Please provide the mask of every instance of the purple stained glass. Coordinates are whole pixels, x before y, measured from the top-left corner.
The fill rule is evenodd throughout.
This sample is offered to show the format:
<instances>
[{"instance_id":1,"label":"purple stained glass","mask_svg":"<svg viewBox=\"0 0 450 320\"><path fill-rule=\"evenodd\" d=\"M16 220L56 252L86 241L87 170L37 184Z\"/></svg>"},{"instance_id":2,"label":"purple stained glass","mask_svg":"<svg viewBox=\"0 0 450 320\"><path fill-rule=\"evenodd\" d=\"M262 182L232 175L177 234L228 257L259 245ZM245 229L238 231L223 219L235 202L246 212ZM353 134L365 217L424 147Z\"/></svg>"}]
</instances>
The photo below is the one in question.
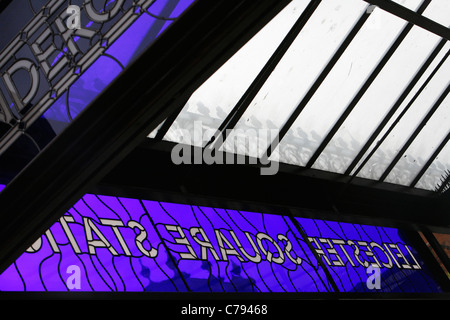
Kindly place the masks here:
<instances>
[{"instance_id":1,"label":"purple stained glass","mask_svg":"<svg viewBox=\"0 0 450 320\"><path fill-rule=\"evenodd\" d=\"M299 234L288 224L283 216L229 210L150 201L142 202L148 211L155 214L153 221L174 257L190 288L195 291L234 292L326 292L332 288L326 288L320 279L320 272L316 271L317 266L306 253Z\"/></svg>"},{"instance_id":2,"label":"purple stained glass","mask_svg":"<svg viewBox=\"0 0 450 320\"><path fill-rule=\"evenodd\" d=\"M407 240L400 230L395 228L373 226L312 219L296 218L304 230L313 246L328 268L340 291L349 292L440 292L441 288L432 280L432 275L413 246L409 245ZM375 282L371 285L367 285L368 278L375 274L374 266L378 271L378 287L374 286ZM368 269L372 265L372 271Z\"/></svg>"},{"instance_id":3,"label":"purple stained glass","mask_svg":"<svg viewBox=\"0 0 450 320\"><path fill-rule=\"evenodd\" d=\"M155 16L161 19L174 19L178 17L183 13L192 2L193 1L179 1L178 3L174 3L169 0L160 0L153 5L148 11L150 14Z\"/></svg>"},{"instance_id":4,"label":"purple stained glass","mask_svg":"<svg viewBox=\"0 0 450 320\"><path fill-rule=\"evenodd\" d=\"M139 7L137 14L141 14L138 19L113 43L109 45L104 54L86 70L72 86L68 89L66 93L53 104L42 117L48 120L57 134L67 125L61 125L61 122L68 124L97 96L104 90L106 86L114 80L126 66L127 66L140 54L174 21L171 20L176 18L190 6L194 0L157 0L145 11L141 13ZM114 4L115 1L109 1L106 6ZM62 56L60 55L55 59L54 64ZM51 123L56 121L58 124ZM88 26L93 22L89 22Z\"/></svg>"},{"instance_id":5,"label":"purple stained glass","mask_svg":"<svg viewBox=\"0 0 450 320\"><path fill-rule=\"evenodd\" d=\"M333 291L324 271L306 241L310 243L329 271L339 290L345 292L379 290L389 292L440 292L439 288L415 249L409 245L398 229L300 218L295 218L308 237L304 239L293 221L286 216L154 201L87 194L79 201L6 270L0 276L0 291L121 291L236 292L327 292ZM381 270L381 289L370 289L367 285L368 274L365 262L372 264L378 262ZM372 248L373 254L368 253L368 244Z\"/></svg>"}]
</instances>

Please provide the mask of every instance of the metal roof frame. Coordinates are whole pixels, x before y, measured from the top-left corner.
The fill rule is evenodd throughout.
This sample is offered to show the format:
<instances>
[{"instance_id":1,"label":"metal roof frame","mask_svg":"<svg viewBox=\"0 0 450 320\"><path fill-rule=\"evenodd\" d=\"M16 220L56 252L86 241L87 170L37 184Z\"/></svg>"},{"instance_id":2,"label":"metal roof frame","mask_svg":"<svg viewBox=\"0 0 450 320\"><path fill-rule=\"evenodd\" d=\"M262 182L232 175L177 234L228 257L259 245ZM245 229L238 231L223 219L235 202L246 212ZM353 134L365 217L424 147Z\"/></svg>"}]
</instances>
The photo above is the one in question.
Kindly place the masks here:
<instances>
[{"instance_id":1,"label":"metal roof frame","mask_svg":"<svg viewBox=\"0 0 450 320\"><path fill-rule=\"evenodd\" d=\"M357 92L343 113L328 133L307 163L305 168L311 168L330 142L361 99L407 36L414 26L418 26L442 38L391 108L387 114L357 154L343 174L356 176L396 125L446 60L449 54L444 57L389 129L356 170L355 169L375 140L388 123L419 81L450 38L450 29L422 15L432 1L424 0L416 12L391 1L379 0L363 0L369 3L368 7L353 27L315 81L311 85L309 90L279 130L279 134L272 142L262 156L262 160L266 161L276 149L316 92L327 77L367 20L373 11L369 7L376 6L408 22L401 32L362 86ZM205 148L211 148L217 151L224 143L230 130L234 128L247 110L253 100L281 59L295 39L295 35L301 31L306 19L310 18L321 1L312 0L293 28L252 83L245 93L220 125ZM380 180L384 180L407 148L412 143L426 123L424 120L415 131L388 167ZM182 110L168 117L156 135L156 140L162 140ZM416 177L410 187L414 187L429 166L439 153L435 152ZM444 139L438 148L438 152L444 148L448 139ZM221 134L223 139L214 140ZM429 119L433 113L432 111L426 118Z\"/></svg>"}]
</instances>

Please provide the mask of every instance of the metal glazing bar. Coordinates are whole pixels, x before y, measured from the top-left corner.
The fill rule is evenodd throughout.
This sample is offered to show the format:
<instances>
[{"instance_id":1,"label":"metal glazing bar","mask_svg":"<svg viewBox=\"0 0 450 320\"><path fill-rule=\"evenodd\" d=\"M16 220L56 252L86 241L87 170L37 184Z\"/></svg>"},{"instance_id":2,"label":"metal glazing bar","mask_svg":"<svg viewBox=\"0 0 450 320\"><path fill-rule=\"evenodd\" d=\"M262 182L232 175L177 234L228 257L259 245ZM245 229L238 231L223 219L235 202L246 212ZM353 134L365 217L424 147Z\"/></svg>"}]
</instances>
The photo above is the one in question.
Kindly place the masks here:
<instances>
[{"instance_id":1,"label":"metal glazing bar","mask_svg":"<svg viewBox=\"0 0 450 320\"><path fill-rule=\"evenodd\" d=\"M391 171L402 156L424 127L435 112L439 107L450 92L450 86L449 84L436 102L434 104L427 114L406 142L393 160L388 167L384 172L380 178L380 181L384 181L387 176Z\"/></svg>"},{"instance_id":2,"label":"metal glazing bar","mask_svg":"<svg viewBox=\"0 0 450 320\"><path fill-rule=\"evenodd\" d=\"M285 37L270 59L268 61L250 86L232 110L227 116L205 147L212 145L212 148L218 150L225 141L228 133L230 129L233 129L248 107L274 70L306 24L314 13L317 8L320 4L322 0L312 0ZM215 139L221 135L222 135L222 139Z\"/></svg>"},{"instance_id":3,"label":"metal glazing bar","mask_svg":"<svg viewBox=\"0 0 450 320\"><path fill-rule=\"evenodd\" d=\"M425 89L428 84L439 70L450 54L450 49L446 55L436 67L411 100L405 107L396 119L382 137L378 140L377 145L373 148L369 154L353 174L352 176L356 176L365 165L368 161L371 158L378 148L386 139L398 123L403 117L412 105L417 99L420 95ZM379 129L378 127L379 133L384 128L380 125ZM386 124L390 119L385 119ZM377 136L374 136L372 141L377 138Z\"/></svg>"},{"instance_id":4,"label":"metal glazing bar","mask_svg":"<svg viewBox=\"0 0 450 320\"><path fill-rule=\"evenodd\" d=\"M447 42L444 38L438 44L422 66L408 85L392 107L389 112L383 119L376 129L372 134L363 147L346 170L344 174L349 176L353 170L367 151L383 129L389 121L411 92L420 79L426 71ZM438 66L441 66L450 53L450 50Z\"/></svg>"},{"instance_id":5,"label":"metal glazing bar","mask_svg":"<svg viewBox=\"0 0 450 320\"><path fill-rule=\"evenodd\" d=\"M296 38L322 0L312 0L308 6L291 29L290 31L257 77L237 104L228 115L217 130L210 141L204 147L208 147L224 130L233 128L242 115L248 107L252 100L260 90L262 86L275 68L289 47ZM185 106L189 99L187 99L177 110L167 117L163 124L155 136L155 140L162 140L169 130ZM224 133L224 137L223 141L225 141L226 137ZM218 144L216 148L221 147Z\"/></svg>"},{"instance_id":6,"label":"metal glazing bar","mask_svg":"<svg viewBox=\"0 0 450 320\"><path fill-rule=\"evenodd\" d=\"M307 163L305 167L312 167L315 162L340 128L344 122L350 114L377 77L406 37L413 27L414 26L412 23L408 23L397 38L368 78L350 103L344 112L337 121ZM431 0L425 0L422 4L418 10L419 14L423 12L431 2Z\"/></svg>"},{"instance_id":7,"label":"metal glazing bar","mask_svg":"<svg viewBox=\"0 0 450 320\"><path fill-rule=\"evenodd\" d=\"M266 151L262 158L265 159L269 158L271 154L286 134L315 93L328 75L347 48L356 35L370 16L372 12L371 10L365 10L364 12L342 43L321 73L316 80L312 85L302 100L293 112L280 130L278 137L273 141Z\"/></svg>"},{"instance_id":8,"label":"metal glazing bar","mask_svg":"<svg viewBox=\"0 0 450 320\"><path fill-rule=\"evenodd\" d=\"M428 18L421 15L421 13L415 12L403 6L392 1L386 0L363 0L374 5L396 16L416 25L437 35L447 40L450 40L450 29Z\"/></svg>"},{"instance_id":9,"label":"metal glazing bar","mask_svg":"<svg viewBox=\"0 0 450 320\"><path fill-rule=\"evenodd\" d=\"M173 124L180 113L186 104L188 102L186 101L179 108L165 119L160 129L158 129L156 136L155 134L155 139L161 141L167 133L170 128Z\"/></svg>"},{"instance_id":10,"label":"metal glazing bar","mask_svg":"<svg viewBox=\"0 0 450 320\"><path fill-rule=\"evenodd\" d=\"M436 158L442 150L447 144L450 139L450 131L440 144L435 150L434 152L428 160L424 165L420 171L416 176L412 182L411 181L410 187L414 187L422 177Z\"/></svg>"},{"instance_id":11,"label":"metal glazing bar","mask_svg":"<svg viewBox=\"0 0 450 320\"><path fill-rule=\"evenodd\" d=\"M298 232L299 232L310 251L312 252L318 264L323 270L325 274L326 278L331 285L335 293L336 292L340 292L338 287L333 278L329 270L309 240L307 235L299 223L292 214L293 213L289 213L288 216L291 221L296 228ZM320 279L323 281L321 276ZM327 290L329 289L325 286Z\"/></svg>"}]
</instances>

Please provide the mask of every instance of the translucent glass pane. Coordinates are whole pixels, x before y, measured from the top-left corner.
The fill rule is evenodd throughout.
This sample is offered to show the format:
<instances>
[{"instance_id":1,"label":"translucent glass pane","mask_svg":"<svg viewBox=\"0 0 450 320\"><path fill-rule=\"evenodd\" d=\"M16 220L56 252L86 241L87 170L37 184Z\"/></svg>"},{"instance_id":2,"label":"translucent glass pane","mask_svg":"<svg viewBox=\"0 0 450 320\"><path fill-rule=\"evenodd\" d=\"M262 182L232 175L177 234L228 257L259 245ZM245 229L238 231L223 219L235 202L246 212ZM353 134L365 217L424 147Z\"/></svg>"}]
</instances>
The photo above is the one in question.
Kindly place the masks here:
<instances>
[{"instance_id":1,"label":"translucent glass pane","mask_svg":"<svg viewBox=\"0 0 450 320\"><path fill-rule=\"evenodd\" d=\"M430 82L422 93L412 105L390 134L377 150L357 176L374 179L378 180L415 129L444 90L449 85L450 61L447 60L442 66Z\"/></svg>"},{"instance_id":2,"label":"translucent glass pane","mask_svg":"<svg viewBox=\"0 0 450 320\"><path fill-rule=\"evenodd\" d=\"M280 161L304 166L332 127L362 86L366 79L377 65L406 23L400 19L379 9L375 9L371 16L352 42L322 85L300 115L282 141L279 147L280 155ZM336 159L328 159L324 161L316 161L315 168L334 171L338 171Z\"/></svg>"},{"instance_id":3,"label":"translucent glass pane","mask_svg":"<svg viewBox=\"0 0 450 320\"><path fill-rule=\"evenodd\" d=\"M359 152L373 132L379 125L385 116L390 110L409 83L423 64L439 41L439 37L419 27L414 27L388 62L364 95L325 149L317 161L324 162L334 156L340 161L340 165L334 168L340 173L344 172Z\"/></svg>"},{"instance_id":4,"label":"translucent glass pane","mask_svg":"<svg viewBox=\"0 0 450 320\"><path fill-rule=\"evenodd\" d=\"M395 2L411 10L417 11L416 10L418 7L418 2L420 2L421 1L413 0L393 0L393 2Z\"/></svg>"},{"instance_id":5,"label":"translucent glass pane","mask_svg":"<svg viewBox=\"0 0 450 320\"><path fill-rule=\"evenodd\" d=\"M236 130L246 130L250 128L265 129L276 129L281 127L309 89L315 80L324 68L357 20L364 13L367 3L357 0L338 2L334 0L327 0L322 2L314 14L310 19L280 63L269 78L236 126ZM231 134L224 145L227 151L234 152L235 135ZM265 150L263 142L258 155L251 156L260 156ZM257 141L250 140L248 145L258 145ZM247 153L247 150L236 150L240 153Z\"/></svg>"},{"instance_id":6,"label":"translucent glass pane","mask_svg":"<svg viewBox=\"0 0 450 320\"><path fill-rule=\"evenodd\" d=\"M385 127L381 131L377 138L368 149L357 165L355 167L351 173L352 176L356 170L360 167L362 163L365 159L373 150L376 146L378 140L385 135L388 129L392 126L394 122L400 115L407 104L411 102L413 98L417 93L419 89L420 89L436 67L441 62L445 55L450 49L450 44L448 41L446 44L436 57L411 91L403 102L398 109L387 123ZM370 175L366 173L366 177L370 177ZM363 170L367 170L367 168L363 168Z\"/></svg>"},{"instance_id":7,"label":"translucent glass pane","mask_svg":"<svg viewBox=\"0 0 450 320\"><path fill-rule=\"evenodd\" d=\"M148 136L148 138L155 138L158 132L161 128L166 120L162 121Z\"/></svg>"},{"instance_id":8,"label":"translucent glass pane","mask_svg":"<svg viewBox=\"0 0 450 320\"><path fill-rule=\"evenodd\" d=\"M450 171L450 141L443 149L433 162L425 173L422 177L418 182L415 187L428 190L436 190L440 184L442 179L444 178L446 172Z\"/></svg>"},{"instance_id":9,"label":"translucent glass pane","mask_svg":"<svg viewBox=\"0 0 450 320\"><path fill-rule=\"evenodd\" d=\"M303 12L309 1L299 0L294 0L256 35L232 57L193 94L165 136L164 140L197 145L201 145L203 141L193 141L194 123L198 124L204 132L205 139L208 140L233 108L269 59L293 25Z\"/></svg>"},{"instance_id":10,"label":"translucent glass pane","mask_svg":"<svg viewBox=\"0 0 450 320\"><path fill-rule=\"evenodd\" d=\"M412 181L435 150L450 130L450 96L447 97L425 126L386 178L384 181L403 185L410 185Z\"/></svg>"},{"instance_id":11,"label":"translucent glass pane","mask_svg":"<svg viewBox=\"0 0 450 320\"><path fill-rule=\"evenodd\" d=\"M450 22L450 1L448 0L433 0L423 15L424 16L432 20L445 26L448 26Z\"/></svg>"}]
</instances>

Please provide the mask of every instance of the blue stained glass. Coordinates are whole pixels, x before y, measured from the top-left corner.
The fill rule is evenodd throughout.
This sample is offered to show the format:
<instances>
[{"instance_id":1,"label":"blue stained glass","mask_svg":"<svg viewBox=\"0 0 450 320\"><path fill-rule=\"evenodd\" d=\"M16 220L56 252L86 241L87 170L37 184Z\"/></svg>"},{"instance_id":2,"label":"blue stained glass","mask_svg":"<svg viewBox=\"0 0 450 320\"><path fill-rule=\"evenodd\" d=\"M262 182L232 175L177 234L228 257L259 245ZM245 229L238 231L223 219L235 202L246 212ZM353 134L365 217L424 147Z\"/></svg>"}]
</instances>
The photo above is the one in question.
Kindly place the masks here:
<instances>
[{"instance_id":1,"label":"blue stained glass","mask_svg":"<svg viewBox=\"0 0 450 320\"><path fill-rule=\"evenodd\" d=\"M307 237L303 237L292 220L286 216L200 206L87 194L79 201L6 270L0 276L0 291L150 291L161 292L178 291L211 292L334 292L323 267L327 268L340 292L440 292L440 288L417 252L398 229L302 218L295 218ZM380 266L380 288L371 288L368 283L370 275L367 271L370 264ZM72 281L76 274L78 283ZM315 258L320 257L322 264Z\"/></svg>"}]
</instances>

